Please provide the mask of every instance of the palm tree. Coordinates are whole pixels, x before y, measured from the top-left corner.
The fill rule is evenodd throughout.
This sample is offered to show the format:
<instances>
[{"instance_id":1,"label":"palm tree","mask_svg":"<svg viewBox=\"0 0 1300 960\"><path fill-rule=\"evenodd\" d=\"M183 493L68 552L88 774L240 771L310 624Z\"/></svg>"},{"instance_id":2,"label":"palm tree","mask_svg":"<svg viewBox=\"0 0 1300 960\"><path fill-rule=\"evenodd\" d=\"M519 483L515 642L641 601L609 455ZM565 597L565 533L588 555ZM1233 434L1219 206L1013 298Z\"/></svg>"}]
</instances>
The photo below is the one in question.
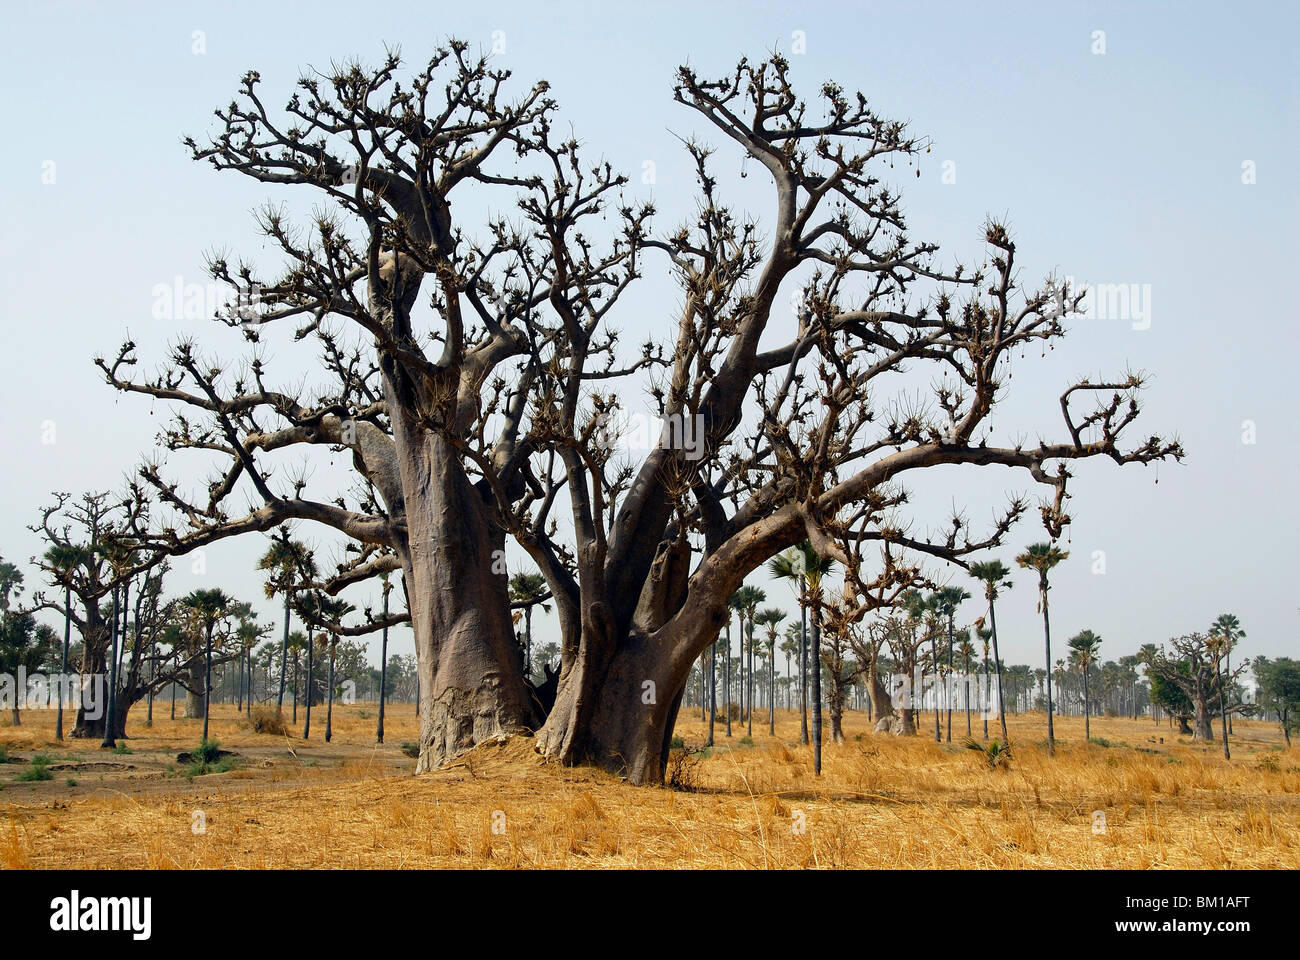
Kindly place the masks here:
<instances>
[{"instance_id":1,"label":"palm tree","mask_svg":"<svg viewBox=\"0 0 1300 960\"><path fill-rule=\"evenodd\" d=\"M967 737L972 736L971 723L970 696L970 662L976 651L968 632L962 635L959 645L959 652L963 659L964 683L964 697L967 725Z\"/></svg>"},{"instance_id":2,"label":"palm tree","mask_svg":"<svg viewBox=\"0 0 1300 960\"><path fill-rule=\"evenodd\" d=\"M202 739L207 742L209 732L211 684L212 637L217 623L227 615L232 599L218 588L195 590L181 600L182 604L194 612L204 629L205 649L204 721Z\"/></svg>"},{"instance_id":3,"label":"palm tree","mask_svg":"<svg viewBox=\"0 0 1300 960\"><path fill-rule=\"evenodd\" d=\"M968 571L973 578L982 582L989 610L990 636L992 641L993 657L998 685L998 707L1003 746L1009 746L1002 688L1002 665L999 652L996 628L995 601L1002 591L1011 587L1011 572L999 559L971 563Z\"/></svg>"},{"instance_id":4,"label":"palm tree","mask_svg":"<svg viewBox=\"0 0 1300 960\"><path fill-rule=\"evenodd\" d=\"M979 617L975 622L976 633L982 644L982 653L985 697L982 703L983 727L983 740L988 741L988 717L987 692L989 688L990 642L993 630L985 628L983 618ZM1001 715L1001 690L999 682L999 711ZM1003 726L1006 721L1003 717Z\"/></svg>"},{"instance_id":5,"label":"palm tree","mask_svg":"<svg viewBox=\"0 0 1300 960\"><path fill-rule=\"evenodd\" d=\"M292 715L291 722L296 724L299 695L299 669L301 661L301 653L307 644L307 638L302 631L293 631L289 638L288 647L293 659L293 668L294 672L293 685Z\"/></svg>"},{"instance_id":6,"label":"palm tree","mask_svg":"<svg viewBox=\"0 0 1300 960\"><path fill-rule=\"evenodd\" d=\"M725 631L726 649L724 660L724 695L725 734L729 739L732 735L730 706L731 700L731 615L733 611L741 613L741 630L743 636L743 613L739 603L739 590L728 599L728 613Z\"/></svg>"},{"instance_id":7,"label":"palm tree","mask_svg":"<svg viewBox=\"0 0 1300 960\"><path fill-rule=\"evenodd\" d=\"M769 662L769 735L774 735L775 697L775 661L777 634L777 626L786 619L786 614L778 608L766 608L757 614L755 621L767 629L767 634Z\"/></svg>"},{"instance_id":8,"label":"palm tree","mask_svg":"<svg viewBox=\"0 0 1300 960\"><path fill-rule=\"evenodd\" d=\"M1226 613L1216 618L1209 631L1211 637L1219 636L1223 638L1223 643L1225 662L1225 676L1231 676L1230 656L1232 649L1238 641L1246 637L1245 631L1241 629L1239 620L1235 615ZM1227 735L1232 733L1232 724L1231 713L1224 718Z\"/></svg>"},{"instance_id":9,"label":"palm tree","mask_svg":"<svg viewBox=\"0 0 1300 960\"><path fill-rule=\"evenodd\" d=\"M315 579L317 572L313 556L304 544L289 538L287 530L283 530L281 535L273 539L270 548L259 560L258 569L268 571L269 575L264 588L266 597L271 600L277 593L284 597L284 619L281 648L281 667L276 710L282 710L285 688L292 602L302 585Z\"/></svg>"},{"instance_id":10,"label":"palm tree","mask_svg":"<svg viewBox=\"0 0 1300 960\"><path fill-rule=\"evenodd\" d=\"M386 677L388 638L389 595L392 588L388 572L383 572L380 576L382 587L382 611L383 621L381 645L381 669L377 729L377 743L382 744L384 740L384 729L386 690Z\"/></svg>"},{"instance_id":11,"label":"palm tree","mask_svg":"<svg viewBox=\"0 0 1300 960\"><path fill-rule=\"evenodd\" d=\"M971 596L967 591L960 587L949 585L941 588L934 593L931 598L934 609L947 620L948 652L947 676L951 677L953 665L954 642L953 633L953 623L956 610L960 604ZM947 704L946 740L951 743L952 703L951 691L945 683L945 697Z\"/></svg>"},{"instance_id":12,"label":"palm tree","mask_svg":"<svg viewBox=\"0 0 1300 960\"><path fill-rule=\"evenodd\" d=\"M759 588L743 584L735 593L733 598L741 618L741 661L742 715L747 707L747 735L752 737L753 703L754 684L753 679L753 642L754 618L758 606L766 600L765 592ZM748 669L746 669L746 654L748 654Z\"/></svg>"},{"instance_id":13,"label":"palm tree","mask_svg":"<svg viewBox=\"0 0 1300 960\"><path fill-rule=\"evenodd\" d=\"M62 677L66 677L69 657L71 618L71 592L73 575L90 557L90 553L86 547L69 543L55 545L45 552L44 558L48 569L56 584L63 586L64 590L65 629L62 649L61 670ZM63 698L60 694L57 711L56 738L61 741L64 739L63 727Z\"/></svg>"},{"instance_id":14,"label":"palm tree","mask_svg":"<svg viewBox=\"0 0 1300 960\"><path fill-rule=\"evenodd\" d=\"M819 555L808 539L769 561L769 569L775 578L789 580L793 583L799 596L802 624L807 616L811 621L811 644L805 639L801 645L802 675L808 677L809 646L811 647L812 711L811 731L814 750L814 773L819 776L821 772L821 727L820 654L822 591L823 580L833 569L835 562L832 558ZM807 694L805 681L802 695L806 705Z\"/></svg>"},{"instance_id":15,"label":"palm tree","mask_svg":"<svg viewBox=\"0 0 1300 960\"><path fill-rule=\"evenodd\" d=\"M509 583L509 592L513 607L522 607L525 625L524 660L524 676L529 677L531 669L531 617L534 606L541 605L544 612L550 613L550 605L541 602L550 596L545 579L540 573L526 573L522 572L511 576Z\"/></svg>"},{"instance_id":16,"label":"palm tree","mask_svg":"<svg viewBox=\"0 0 1300 960\"><path fill-rule=\"evenodd\" d=\"M110 536L97 546L97 550L113 571L112 602L113 623L110 635L109 683L108 709L105 719L105 732L101 747L111 749L116 746L117 712L117 690L120 668L119 646L124 648L126 637L125 625L128 613L129 598L123 594L123 586L129 591L129 577L124 579L134 562L135 552L124 538ZM123 625L119 633L119 619Z\"/></svg>"},{"instance_id":17,"label":"palm tree","mask_svg":"<svg viewBox=\"0 0 1300 960\"><path fill-rule=\"evenodd\" d=\"M1054 755L1055 750L1052 705L1051 671L1052 665L1050 645L1050 623L1048 597L1050 571L1058 564L1068 558L1068 551L1061 551L1054 543L1038 543L1029 546L1025 552L1016 557L1016 561L1020 567L1034 570L1038 573L1039 583L1039 603L1044 621L1046 662L1048 671L1047 681L1048 745L1050 755Z\"/></svg>"},{"instance_id":18,"label":"palm tree","mask_svg":"<svg viewBox=\"0 0 1300 960\"><path fill-rule=\"evenodd\" d=\"M1090 740L1090 716L1089 671L1097 661L1101 638L1089 629L1084 629L1067 641L1071 651L1071 663L1081 671L1083 677L1085 724L1085 740Z\"/></svg>"}]
</instances>

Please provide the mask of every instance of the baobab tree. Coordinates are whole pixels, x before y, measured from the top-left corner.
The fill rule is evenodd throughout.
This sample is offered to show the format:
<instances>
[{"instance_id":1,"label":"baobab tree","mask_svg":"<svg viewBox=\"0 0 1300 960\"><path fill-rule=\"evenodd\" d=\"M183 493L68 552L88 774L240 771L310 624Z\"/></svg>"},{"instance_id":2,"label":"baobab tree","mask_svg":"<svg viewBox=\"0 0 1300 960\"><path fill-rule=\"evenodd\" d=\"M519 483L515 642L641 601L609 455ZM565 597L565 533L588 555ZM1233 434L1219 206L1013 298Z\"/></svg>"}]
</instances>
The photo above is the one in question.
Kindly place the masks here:
<instances>
[{"instance_id":1,"label":"baobab tree","mask_svg":"<svg viewBox=\"0 0 1300 960\"><path fill-rule=\"evenodd\" d=\"M1211 722L1213 701L1219 699L1222 719L1226 722L1220 696L1223 686L1232 684L1247 667L1244 663L1230 673L1222 671L1214 640L1204 634L1192 633L1168 640L1169 652L1162 645L1152 651L1144 647L1140 654L1152 680L1154 694L1158 686L1167 686L1187 701L1193 719L1192 730L1193 739L1210 740L1214 738ZM1240 705L1226 707L1227 711L1240 709Z\"/></svg>"},{"instance_id":2,"label":"baobab tree","mask_svg":"<svg viewBox=\"0 0 1300 960\"><path fill-rule=\"evenodd\" d=\"M486 739L534 731L539 752L565 763L592 762L621 771L634 783L658 782L691 666L722 629L729 598L754 568L806 538L822 557L848 561L850 548L870 543L951 560L997 545L1027 504L1017 498L984 538L959 521L935 537L911 533L899 514L910 474L943 464L1020 470L1053 492L1043 511L1050 532L1063 524L1069 461L1098 456L1130 464L1181 456L1179 446L1152 436L1127 449L1120 436L1138 414L1139 375L1068 385L1059 404L1066 440L1000 446L990 416L1025 345L1058 340L1082 296L1053 279L1026 293L1017 286L1016 247L1004 224L986 224L981 269L939 263L936 246L910 237L890 168L920 164L928 144L834 83L824 83L812 108L796 93L783 57L747 62L715 80L679 68L672 96L699 124L765 172L773 217L765 226L728 206L714 151L700 137L685 140L699 189L691 224L656 235L652 206L624 196L625 177L583 158L577 138L555 134L557 107L543 82L509 97L507 72L451 41L409 78L395 53L374 69L353 62L303 77L282 111L267 107L256 71L248 73L208 139L187 141L195 159L320 201L310 221L294 222L279 204L264 208L257 223L285 265L269 281L257 265L213 256L211 274L234 290L237 309L216 319L258 341L269 325L293 324L298 339L315 342L334 385L307 398L274 384L264 356L237 370L182 339L157 376L132 377L140 356L132 341L97 363L113 388L164 400L177 410L162 451L201 451L217 461L212 482L193 494L165 476L166 463L146 461L134 482L160 502L152 521L133 532L147 548L177 554L293 520L321 523L357 543L357 554L326 585L332 590L399 567L406 578L421 687L420 771L438 765ZM513 640L504 547L511 539L546 578L559 622L561 665L555 702L544 717L530 696ZM680 286L668 342L623 353L616 325L635 283L650 267L666 269ZM361 484L339 495L309 493L304 475L287 481L269 469L277 452L318 448L349 451ZM621 394L644 379L663 430L639 465L613 454ZM931 400L917 407L886 401L903 367L935 373ZM507 207L520 216L474 225L452 211ZM1075 409L1087 394L1098 399L1091 413ZM229 507L247 494L251 510Z\"/></svg>"}]
</instances>

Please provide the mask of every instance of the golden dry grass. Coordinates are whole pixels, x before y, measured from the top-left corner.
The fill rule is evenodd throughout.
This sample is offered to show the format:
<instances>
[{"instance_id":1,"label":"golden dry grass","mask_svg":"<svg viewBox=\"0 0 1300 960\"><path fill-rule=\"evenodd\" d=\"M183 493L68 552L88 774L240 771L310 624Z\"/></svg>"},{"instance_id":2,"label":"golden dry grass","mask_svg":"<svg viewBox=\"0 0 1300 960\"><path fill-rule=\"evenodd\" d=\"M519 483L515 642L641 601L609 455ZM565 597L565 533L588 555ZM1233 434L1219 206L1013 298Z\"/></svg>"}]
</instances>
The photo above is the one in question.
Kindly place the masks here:
<instances>
[{"instance_id":1,"label":"golden dry grass","mask_svg":"<svg viewBox=\"0 0 1300 960\"><path fill-rule=\"evenodd\" d=\"M322 743L324 712L313 712L313 740L257 735L241 726L231 706L217 707L213 735L243 758L235 771L186 779L174 756L198 742L199 720L161 720L150 730L133 721L130 755L102 753L85 741L51 742L52 716L29 713L22 728L0 725L0 743L13 755L49 754L53 781L14 783L20 765L0 765L0 867L180 868L201 867L679 867L1294 868L1300 865L1300 751L1280 751L1276 725L1238 721L1231 763L1216 745L1192 744L1149 720L1093 719L1093 736L1111 740L1109 748L1082 742L1082 719L1059 719L1056 758L1035 742L1045 736L1043 715L1010 718L1014 758L1010 771L989 770L977 753L920 736L905 740L868 733L865 716L849 712L845 745L826 745L824 776L814 778L809 748L797 746L798 715L781 714L776 738L767 738L765 713L752 746L741 745L742 728L699 764L699 792L631 787L613 775L589 768L567 769L542 761L526 738L480 748L446 769L417 779L399 744L416 738L416 720L409 705L393 705L384 747L373 744L375 706L335 707L334 743ZM702 742L705 726L689 711L676 731L688 744ZM1095 810L1105 813L1105 832L1094 832ZM205 817L206 832L193 832L197 810ZM964 717L956 721L956 739L964 737Z\"/></svg>"}]
</instances>

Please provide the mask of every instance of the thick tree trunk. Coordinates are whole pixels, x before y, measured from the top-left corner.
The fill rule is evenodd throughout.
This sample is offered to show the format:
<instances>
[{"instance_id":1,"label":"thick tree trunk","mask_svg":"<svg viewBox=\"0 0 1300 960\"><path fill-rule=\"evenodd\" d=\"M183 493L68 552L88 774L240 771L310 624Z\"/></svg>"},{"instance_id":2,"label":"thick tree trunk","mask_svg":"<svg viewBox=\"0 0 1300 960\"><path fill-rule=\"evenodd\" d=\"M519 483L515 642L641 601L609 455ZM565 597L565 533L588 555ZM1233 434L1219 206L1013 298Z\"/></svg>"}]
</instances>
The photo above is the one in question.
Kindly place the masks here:
<instances>
[{"instance_id":1,"label":"thick tree trunk","mask_svg":"<svg viewBox=\"0 0 1300 960\"><path fill-rule=\"evenodd\" d=\"M1210 741L1214 739L1210 717L1210 711L1207 703L1203 697L1195 699L1193 704L1195 713L1194 720L1193 739Z\"/></svg>"},{"instance_id":2,"label":"thick tree trunk","mask_svg":"<svg viewBox=\"0 0 1300 960\"><path fill-rule=\"evenodd\" d=\"M419 667L421 733L417 773L431 770L480 743L503 736L526 733L540 722L524 683L522 652L514 637L510 616L503 536L491 521L481 495L465 475L457 453L443 437L427 434L398 444L404 489L408 541L404 569ZM399 422L394 433L403 433Z\"/></svg>"},{"instance_id":3,"label":"thick tree trunk","mask_svg":"<svg viewBox=\"0 0 1300 960\"><path fill-rule=\"evenodd\" d=\"M186 693L186 701L185 718L202 718L204 699L202 691L203 685L202 662L195 656L189 667L189 684Z\"/></svg>"},{"instance_id":4,"label":"thick tree trunk","mask_svg":"<svg viewBox=\"0 0 1300 960\"><path fill-rule=\"evenodd\" d=\"M867 689L870 702L872 715L876 718L873 730L877 732L894 732L893 726L897 716L888 691L880 677L875 662L868 669L868 680Z\"/></svg>"}]
</instances>

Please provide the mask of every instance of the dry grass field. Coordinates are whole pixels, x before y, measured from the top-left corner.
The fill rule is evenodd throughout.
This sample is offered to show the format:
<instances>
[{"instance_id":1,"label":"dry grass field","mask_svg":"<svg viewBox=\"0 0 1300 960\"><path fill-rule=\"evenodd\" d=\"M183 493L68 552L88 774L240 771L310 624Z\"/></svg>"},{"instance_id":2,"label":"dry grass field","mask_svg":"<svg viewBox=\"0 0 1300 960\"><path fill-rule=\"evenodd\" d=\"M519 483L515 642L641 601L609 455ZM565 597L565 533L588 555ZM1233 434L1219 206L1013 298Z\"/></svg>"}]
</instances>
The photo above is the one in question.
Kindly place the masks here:
<instances>
[{"instance_id":1,"label":"dry grass field","mask_svg":"<svg viewBox=\"0 0 1300 960\"><path fill-rule=\"evenodd\" d=\"M766 735L766 712L756 718L754 743L742 742L743 726L708 755L687 763L694 790L635 788L600 770L564 768L543 762L526 738L480 748L445 770L417 778L400 745L417 737L411 706L393 705L384 746L373 744L375 704L335 707L334 742L323 743L324 712L313 711L313 740L252 733L226 704L215 709L214 737L239 756L232 770L190 777L175 755L198 744L201 721L161 719L148 730L134 713L128 753L101 752L93 742L52 740L53 715L28 712L21 727L0 720L0 743L12 762L0 766L0 866L5 868L672 867L704 868L913 867L1038 868L1300 868L1300 750L1281 751L1277 725L1237 720L1231 763L1216 745L1195 744L1148 720L1094 719L1092 733L1110 746L1084 743L1082 718L1058 720L1058 756L1047 757L1043 716L1010 717L1013 759L1009 769L990 769L977 752L921 736L903 740L868 732L865 715L849 712L845 745L826 745L824 777L813 777L810 749L798 747L798 715L779 715L776 738ZM689 710L676 731L688 746L703 742L704 726ZM20 781L34 754L47 756L48 781ZM954 723L958 741L966 730L963 716Z\"/></svg>"}]
</instances>

